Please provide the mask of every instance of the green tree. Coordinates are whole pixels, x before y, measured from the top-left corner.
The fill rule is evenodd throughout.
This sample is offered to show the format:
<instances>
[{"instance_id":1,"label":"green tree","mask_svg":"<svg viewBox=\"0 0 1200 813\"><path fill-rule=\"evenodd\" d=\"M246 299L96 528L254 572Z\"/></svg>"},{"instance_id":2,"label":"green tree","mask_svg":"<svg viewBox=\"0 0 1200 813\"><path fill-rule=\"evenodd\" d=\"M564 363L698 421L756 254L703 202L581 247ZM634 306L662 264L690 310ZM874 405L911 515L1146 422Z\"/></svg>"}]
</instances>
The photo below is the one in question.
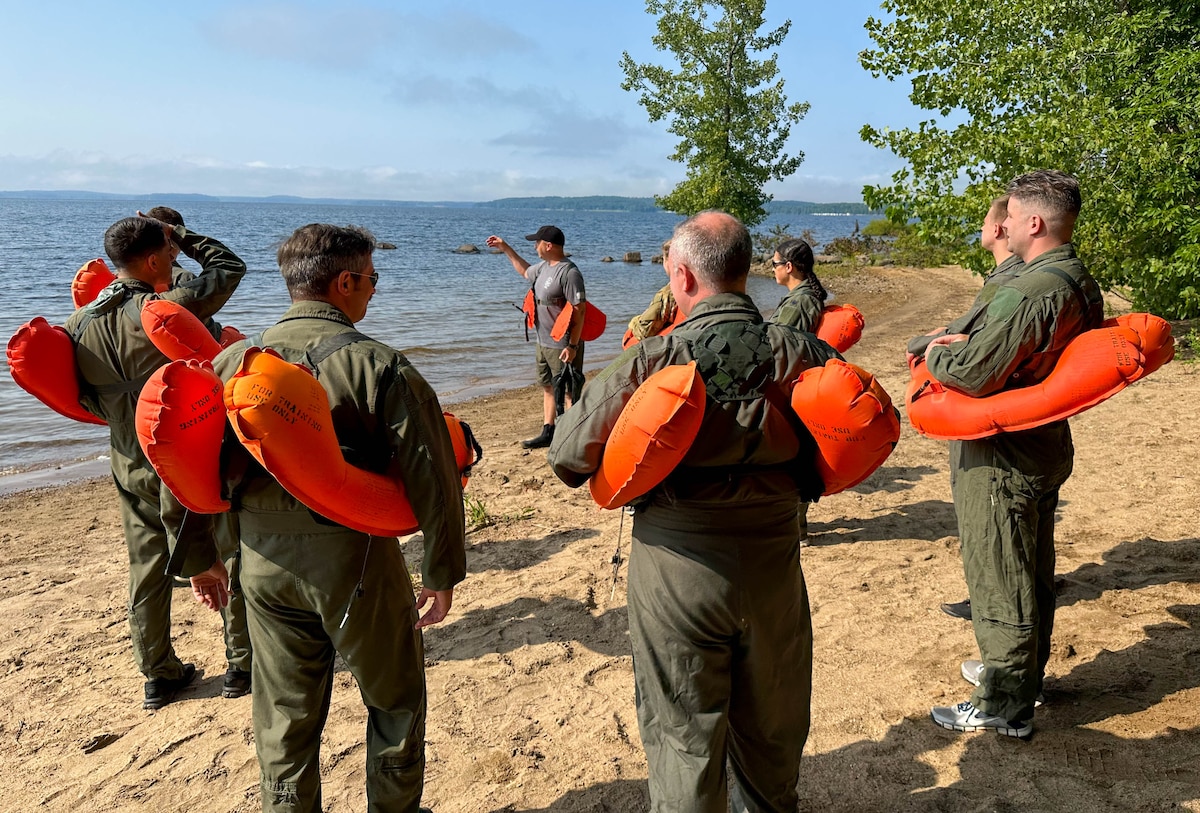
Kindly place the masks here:
<instances>
[{"instance_id":1,"label":"green tree","mask_svg":"<svg viewBox=\"0 0 1200 813\"><path fill-rule=\"evenodd\" d=\"M986 262L980 250L968 248L967 237L976 231L990 200L1015 175L1037 168L1057 168L1079 177L1085 204L1074 238L1079 252L1102 286L1127 292L1135 305L1173 319L1200 316L1200 48L1200 5L1191 0L1059 0L1042 4L995 0L983 7L940 0L883 0L882 9L895 17L890 23L870 18L865 25L876 46L861 53L860 62L877 77L911 77L911 101L939 116L908 129L862 128L862 139L906 159L907 166L893 175L891 185L863 189L867 205L887 208L889 218L901 223L917 217L916 231L929 243L957 245L966 263L980 270Z\"/></svg>"},{"instance_id":2,"label":"green tree","mask_svg":"<svg viewBox=\"0 0 1200 813\"><path fill-rule=\"evenodd\" d=\"M793 175L805 157L801 151L790 157L783 152L792 124L801 120L810 108L807 103L787 104L774 53L760 61L752 56L779 46L789 32L790 20L766 34L757 34L764 24L765 0L646 0L647 13L660 15L652 42L659 51L670 51L676 63L673 68L635 62L626 51L619 63L625 75L623 90L640 92L639 101L653 122L670 119L668 131L681 139L670 159L687 164L687 177L669 195L656 197L656 204L667 210L687 215L710 208L723 208L751 227L765 219L764 204L772 199L762 191L767 181Z\"/></svg>"}]
</instances>

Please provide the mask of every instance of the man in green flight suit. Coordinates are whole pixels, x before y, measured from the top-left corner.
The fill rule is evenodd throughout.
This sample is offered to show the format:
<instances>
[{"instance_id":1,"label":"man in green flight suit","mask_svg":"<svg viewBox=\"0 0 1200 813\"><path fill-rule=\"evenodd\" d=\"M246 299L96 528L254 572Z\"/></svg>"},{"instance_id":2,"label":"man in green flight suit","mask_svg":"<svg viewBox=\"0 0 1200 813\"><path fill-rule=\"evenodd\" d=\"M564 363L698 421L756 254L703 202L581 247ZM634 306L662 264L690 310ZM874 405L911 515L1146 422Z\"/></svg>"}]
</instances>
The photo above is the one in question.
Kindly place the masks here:
<instances>
[{"instance_id":1,"label":"man in green flight suit","mask_svg":"<svg viewBox=\"0 0 1200 813\"><path fill-rule=\"evenodd\" d=\"M253 662L253 724L260 767L263 810L314 813L321 811L320 742L331 699L335 656L339 656L356 679L367 711L366 780L368 810L374 813L416 813L423 788L426 701L421 628L442 621L451 608L454 586L465 577L465 528L460 477L439 402L432 389L403 354L356 331L379 282L371 257L376 243L369 231L312 223L297 230L278 250L277 259L293 304L277 324L261 334L261 343L289 360L313 367L330 400L336 437L353 464L400 478L424 535L422 590L416 599L397 539L373 537L325 519L298 502L273 478L253 465L236 490L241 535L242 581L255 656ZM216 370L226 381L236 372L248 342L233 344L213 362ZM418 619L418 610L432 601L430 609Z\"/></svg>"},{"instance_id":2,"label":"man in green flight suit","mask_svg":"<svg viewBox=\"0 0 1200 813\"><path fill-rule=\"evenodd\" d=\"M187 513L158 477L138 444L134 423L135 405L143 383L167 360L146 335L140 324L140 309L153 298L177 302L201 319L209 318L225 304L246 272L246 265L219 241L147 217L127 217L110 226L104 237L105 250L115 267L117 278L93 302L75 312L64 325L76 344L76 361L83 387L82 405L110 425L111 471L117 490L130 565L129 618L135 660L145 677L143 708L160 709L195 678L195 666L181 661L171 645L170 617L173 576L167 572L173 544L179 542L187 551L186 558L171 569L191 578L198 599L201 590L218 592L220 606L226 605L226 572L214 552L212 517ZM170 282L176 246L201 265L202 273L181 286L165 291ZM248 662L230 663L226 676Z\"/></svg>"},{"instance_id":3,"label":"man in green flight suit","mask_svg":"<svg viewBox=\"0 0 1200 813\"><path fill-rule=\"evenodd\" d=\"M227 570L229 577L228 604L221 610L226 648L226 655L229 665L223 681L222 695L227 698L236 698L249 693L251 686L250 668L252 655L243 596L240 586L240 561L237 522L233 512L212 516L214 537L218 552ZM173 226L186 226L181 213L171 207L154 206L143 215ZM230 328L225 328L209 316L201 321L216 341L227 344L230 336L241 338L240 332ZM178 262L179 246L175 245L170 288L182 285L195 278L195 274L183 268Z\"/></svg>"},{"instance_id":4,"label":"man in green flight suit","mask_svg":"<svg viewBox=\"0 0 1200 813\"><path fill-rule=\"evenodd\" d=\"M906 357L910 365L916 358L923 357L933 338L950 334L969 334L977 319L984 315L992 299L1003 284L1011 279L1023 265L1022 260L1009 249L1007 236L1003 226L1008 210L1008 196L1004 195L992 200L981 227L980 246L992 254L996 266L986 278L982 287L968 312L948 325L911 340L906 349ZM953 617L971 621L970 598L960 602L941 604L942 610Z\"/></svg>"},{"instance_id":5,"label":"man in green flight suit","mask_svg":"<svg viewBox=\"0 0 1200 813\"><path fill-rule=\"evenodd\" d=\"M961 673L977 687L970 700L951 707L933 707L931 717L939 726L958 731L993 730L1006 736L1025 737L1032 733L1034 708L1048 663L1055 610L1053 529L1060 488L1073 470L1073 446L1067 421L1063 420L1028 430L950 444L951 484L958 521L973 626L982 659L963 662ZM1025 263L996 288L986 308L976 315L968 331L935 336L923 356L930 374L948 387L979 397L1041 381L1050 373L1066 345L1082 332L1099 326L1104 316L1100 289L1078 258L1070 241L1082 203L1077 179L1057 170L1040 170L1017 177L1008 185L1008 213L1003 225L1010 250Z\"/></svg>"},{"instance_id":6,"label":"man in green flight suit","mask_svg":"<svg viewBox=\"0 0 1200 813\"><path fill-rule=\"evenodd\" d=\"M597 470L608 436L635 390L655 371L694 360L706 383L707 403L701 431L679 466L640 504L634 518L628 597L639 726L648 761L652 809L661 813L727 810L727 763L735 811L795 811L801 753L808 734L812 657L811 623L805 583L799 564L797 512L801 499L817 497L823 488L814 466L815 441L790 410L789 391L801 372L837 356L825 343L789 327L765 323L745 291L753 248L746 227L727 213L710 211L691 217L674 231L668 261L671 290L687 318L666 336L650 336L627 350L584 389L579 403L564 414L547 456L555 473L567 486L578 487Z\"/></svg>"}]
</instances>

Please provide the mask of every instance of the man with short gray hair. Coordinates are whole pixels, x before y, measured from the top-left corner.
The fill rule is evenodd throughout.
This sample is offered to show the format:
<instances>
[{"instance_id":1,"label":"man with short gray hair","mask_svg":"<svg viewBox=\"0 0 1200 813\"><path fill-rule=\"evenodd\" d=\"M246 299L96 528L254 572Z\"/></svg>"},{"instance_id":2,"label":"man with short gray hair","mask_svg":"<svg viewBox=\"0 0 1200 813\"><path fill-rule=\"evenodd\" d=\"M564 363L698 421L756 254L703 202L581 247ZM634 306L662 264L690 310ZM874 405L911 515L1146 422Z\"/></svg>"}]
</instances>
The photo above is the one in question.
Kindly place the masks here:
<instances>
[{"instance_id":1,"label":"man with short gray hair","mask_svg":"<svg viewBox=\"0 0 1200 813\"><path fill-rule=\"evenodd\" d=\"M752 254L751 237L736 217L710 210L688 219L676 228L667 261L671 290L685 318L667 335L649 336L630 348L586 386L578 404L564 414L547 456L556 475L571 488L581 486L596 470L624 406L650 374L693 361L706 387L707 400L701 430L679 465L636 505L629 570L628 603L639 725L647 757L652 811L724 811L731 793L735 811L795 811L801 753L808 734L812 662L811 619L799 554L798 505L819 496L824 488L815 469L815 441L791 410L788 393L802 372L837 356L828 345L791 327L766 323L745 290Z\"/></svg>"}]
</instances>

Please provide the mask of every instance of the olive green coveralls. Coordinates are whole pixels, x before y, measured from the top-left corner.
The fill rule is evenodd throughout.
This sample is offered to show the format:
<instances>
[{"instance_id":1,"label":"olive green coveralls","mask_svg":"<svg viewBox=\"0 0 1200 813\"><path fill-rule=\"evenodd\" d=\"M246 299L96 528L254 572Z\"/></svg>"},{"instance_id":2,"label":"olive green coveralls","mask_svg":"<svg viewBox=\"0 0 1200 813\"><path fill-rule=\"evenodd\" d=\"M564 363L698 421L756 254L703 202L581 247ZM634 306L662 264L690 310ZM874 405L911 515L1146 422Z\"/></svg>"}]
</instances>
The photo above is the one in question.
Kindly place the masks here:
<instances>
[{"instance_id":1,"label":"olive green coveralls","mask_svg":"<svg viewBox=\"0 0 1200 813\"><path fill-rule=\"evenodd\" d=\"M255 654L252 671L255 743L260 764L263 811L321 812L320 737L329 711L336 654L355 677L368 714L366 738L366 790L371 813L416 813L423 788L426 699L422 637L413 626L418 619L412 584L396 538L371 537L314 514L260 469L243 481L236 506L242 541L242 582ZM401 353L366 337L336 350L317 366L317 375L328 395L336 434L348 461L367 469L400 477L424 535L422 585L433 590L448 590L465 577L465 525L460 477L440 406L433 390ZM304 300L293 305L261 340L290 361L304 363L307 354L332 336L355 331L349 319L331 303ZM219 355L213 365L225 381L234 375L248 342L238 342Z\"/></svg>"},{"instance_id":2,"label":"olive green coveralls","mask_svg":"<svg viewBox=\"0 0 1200 813\"><path fill-rule=\"evenodd\" d=\"M1060 488L1072 471L1074 449L1066 420L1024 431L950 443L951 480L976 639L985 668L971 702L982 711L1013 721L1031 720L1049 656L1055 609L1054 583L1055 559L1053 529ZM1014 270L1013 276L1000 284L972 326L967 340L931 348L927 361L930 374L945 385L977 397L1042 381L1049 374L1066 345L1082 332L1099 326L1103 319L1101 291L1068 244L1050 250Z\"/></svg>"},{"instance_id":3,"label":"olive green coveralls","mask_svg":"<svg viewBox=\"0 0 1200 813\"><path fill-rule=\"evenodd\" d=\"M169 360L152 344L139 323L140 308L151 299L176 301L202 320L211 317L227 302L246 272L245 264L221 242L174 226L174 241L202 267L202 273L184 284L158 295L148 283L126 278L115 280L90 304L76 311L64 325L75 341L76 362L82 383L81 405L110 425L111 472L117 490L130 567L128 614L135 660L146 679L177 679L183 675L183 664L171 647L170 618L173 577L167 572L171 549L182 540L187 546L187 555L179 571L189 577L210 568L218 556L212 517L186 512L158 477L138 444L134 422L136 402L141 388L150 375ZM249 669L250 652L244 617L234 605L224 613L227 655L235 668Z\"/></svg>"},{"instance_id":4,"label":"olive green coveralls","mask_svg":"<svg viewBox=\"0 0 1200 813\"><path fill-rule=\"evenodd\" d=\"M605 444L632 393L655 371L695 359L706 382L707 402L701 431L679 467L640 505L634 517L628 601L639 726L648 761L652 809L664 813L715 812L727 810L727 761L735 811L795 811L801 753L808 734L812 657L811 623L805 583L799 564L797 498L819 495L822 487L812 465L815 443L789 410L790 387L802 371L838 356L832 348L808 334L764 322L752 300L743 294L723 293L705 298L670 335L649 337L627 350L585 387L580 401L563 415L547 457L556 475L569 486L578 487L598 468Z\"/></svg>"},{"instance_id":5,"label":"olive green coveralls","mask_svg":"<svg viewBox=\"0 0 1200 813\"><path fill-rule=\"evenodd\" d=\"M811 282L804 280L782 298L770 320L772 323L786 325L805 332L814 333L821 321L824 302Z\"/></svg>"},{"instance_id":6,"label":"olive green coveralls","mask_svg":"<svg viewBox=\"0 0 1200 813\"><path fill-rule=\"evenodd\" d=\"M969 334L979 319L985 315L987 308L995 294L1004 283L1010 280L1023 264L1022 260L1016 255L1011 255L1003 261L987 276L981 289L971 307L964 315L952 321L945 328L930 334L911 339L906 348L908 353L922 358L931 342L936 337L953 334Z\"/></svg>"}]
</instances>

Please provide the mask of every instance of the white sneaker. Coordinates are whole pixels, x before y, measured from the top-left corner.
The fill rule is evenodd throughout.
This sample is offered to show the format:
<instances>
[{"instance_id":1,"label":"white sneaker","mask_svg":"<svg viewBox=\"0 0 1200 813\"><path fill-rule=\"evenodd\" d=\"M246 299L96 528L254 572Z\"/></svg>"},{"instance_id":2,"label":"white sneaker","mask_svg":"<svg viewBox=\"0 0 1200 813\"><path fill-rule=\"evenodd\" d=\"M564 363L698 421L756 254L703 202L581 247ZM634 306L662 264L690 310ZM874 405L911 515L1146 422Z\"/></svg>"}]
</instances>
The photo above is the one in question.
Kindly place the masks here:
<instances>
[{"instance_id":1,"label":"white sneaker","mask_svg":"<svg viewBox=\"0 0 1200 813\"><path fill-rule=\"evenodd\" d=\"M961 662L961 674L965 680L975 686L979 686L985 666L982 661L972 659ZM1035 700L1035 708L1041 707L1045 701L1043 692L1039 692Z\"/></svg>"},{"instance_id":2,"label":"white sneaker","mask_svg":"<svg viewBox=\"0 0 1200 813\"><path fill-rule=\"evenodd\" d=\"M1005 736L1023 738L1030 736L1033 730L1032 722L1010 722L998 716L990 715L977 709L971 702L967 701L952 707L932 707L931 712L931 719L941 727L955 731L970 732L990 730Z\"/></svg>"}]
</instances>

